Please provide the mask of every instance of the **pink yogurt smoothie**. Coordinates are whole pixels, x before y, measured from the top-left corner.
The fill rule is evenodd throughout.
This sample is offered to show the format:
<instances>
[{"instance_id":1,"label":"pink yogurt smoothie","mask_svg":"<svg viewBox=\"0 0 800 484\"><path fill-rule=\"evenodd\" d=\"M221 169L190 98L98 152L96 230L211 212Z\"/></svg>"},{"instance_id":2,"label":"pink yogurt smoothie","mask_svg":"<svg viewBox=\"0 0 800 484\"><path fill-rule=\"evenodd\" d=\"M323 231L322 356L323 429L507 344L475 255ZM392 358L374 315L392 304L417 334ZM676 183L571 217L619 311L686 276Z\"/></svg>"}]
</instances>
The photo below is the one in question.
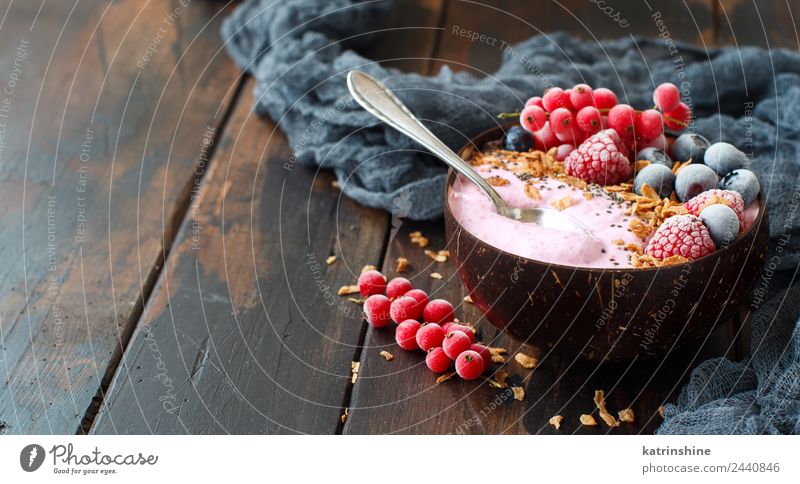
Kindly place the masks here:
<instances>
[{"instance_id":1,"label":"pink yogurt smoothie","mask_svg":"<svg viewBox=\"0 0 800 484\"><path fill-rule=\"evenodd\" d=\"M475 185L459 174L450 191L448 203L454 216L465 230L492 246L515 255L548 263L579 267L619 269L632 267L630 260L630 253L624 246L631 243L644 247L646 241L632 233L627 226L634 216L627 213L629 204L598 186L590 186L591 200L584 197L585 191L550 176L534 180L542 199L536 201L525 194L525 182L519 179L513 172L488 165L481 165L474 168L485 178L500 177L508 181L507 185L493 187L510 206L552 208L554 203L568 196L573 204L562 211L579 220L591 230L596 241L578 233L559 231L540 227L534 224L518 222L498 214L488 197ZM745 210L745 231L752 224L758 213L758 203L754 203Z\"/></svg>"}]
</instances>

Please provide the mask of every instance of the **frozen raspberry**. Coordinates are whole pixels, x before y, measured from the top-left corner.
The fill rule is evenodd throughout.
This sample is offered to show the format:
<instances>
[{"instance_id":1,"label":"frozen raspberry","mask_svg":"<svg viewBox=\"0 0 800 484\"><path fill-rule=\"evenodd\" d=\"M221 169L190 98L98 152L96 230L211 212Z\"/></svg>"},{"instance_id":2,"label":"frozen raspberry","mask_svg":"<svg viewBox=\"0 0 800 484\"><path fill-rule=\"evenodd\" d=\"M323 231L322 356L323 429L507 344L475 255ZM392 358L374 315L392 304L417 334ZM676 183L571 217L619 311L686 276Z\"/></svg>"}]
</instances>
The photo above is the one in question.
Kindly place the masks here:
<instances>
[{"instance_id":1,"label":"frozen raspberry","mask_svg":"<svg viewBox=\"0 0 800 484\"><path fill-rule=\"evenodd\" d=\"M701 219L694 215L675 215L665 220L659 227L645 248L646 253L658 259L662 260L675 255L679 255L693 260L713 252L716 248L707 228Z\"/></svg>"},{"instance_id":2,"label":"frozen raspberry","mask_svg":"<svg viewBox=\"0 0 800 484\"><path fill-rule=\"evenodd\" d=\"M569 131L575 124L574 114L565 108L558 108L550 113L549 121L551 129L557 134Z\"/></svg>"},{"instance_id":3,"label":"frozen raspberry","mask_svg":"<svg viewBox=\"0 0 800 484\"><path fill-rule=\"evenodd\" d=\"M463 380L473 380L479 378L485 368L485 364L480 354L471 350L466 350L459 354L455 360L456 372Z\"/></svg>"},{"instance_id":4,"label":"frozen raspberry","mask_svg":"<svg viewBox=\"0 0 800 484\"><path fill-rule=\"evenodd\" d=\"M591 135L603 129L602 126L602 115L598 108L591 106L585 106L576 114L576 123L581 130Z\"/></svg>"},{"instance_id":5,"label":"frozen raspberry","mask_svg":"<svg viewBox=\"0 0 800 484\"><path fill-rule=\"evenodd\" d=\"M609 89L605 88L599 88L593 91L593 95L596 107L601 110L610 109L619 103L614 92Z\"/></svg>"},{"instance_id":6,"label":"frozen raspberry","mask_svg":"<svg viewBox=\"0 0 800 484\"><path fill-rule=\"evenodd\" d=\"M432 322L440 324L446 322L454 320L454 309L451 303L442 299L433 299L424 307L423 314L423 318L425 322Z\"/></svg>"},{"instance_id":7,"label":"frozen raspberry","mask_svg":"<svg viewBox=\"0 0 800 484\"><path fill-rule=\"evenodd\" d=\"M630 138L634 137L635 131L635 126L637 115L636 111L630 106L626 104L619 104L611 108L608 114L608 121L609 127L613 129L623 138Z\"/></svg>"},{"instance_id":8,"label":"frozen raspberry","mask_svg":"<svg viewBox=\"0 0 800 484\"><path fill-rule=\"evenodd\" d=\"M555 110L559 108L566 108L570 105L569 100L569 95L562 89L558 87L554 87L547 90L542 97L543 106L545 110L552 113Z\"/></svg>"},{"instance_id":9,"label":"frozen raspberry","mask_svg":"<svg viewBox=\"0 0 800 484\"><path fill-rule=\"evenodd\" d=\"M570 90L570 102L574 110L578 111L585 107L594 105L595 103L593 94L593 90L588 84L577 84Z\"/></svg>"},{"instance_id":10,"label":"frozen raspberry","mask_svg":"<svg viewBox=\"0 0 800 484\"><path fill-rule=\"evenodd\" d=\"M402 296L391 302L390 313L392 320L399 324L401 322L410 319L419 319L422 311L422 307L417 300L409 296Z\"/></svg>"},{"instance_id":11,"label":"frozen raspberry","mask_svg":"<svg viewBox=\"0 0 800 484\"><path fill-rule=\"evenodd\" d=\"M384 275L375 270L368 270L361 274L358 279L359 292L365 297L376 294L383 294L386 289L386 279Z\"/></svg>"},{"instance_id":12,"label":"frozen raspberry","mask_svg":"<svg viewBox=\"0 0 800 484\"><path fill-rule=\"evenodd\" d=\"M533 137L535 142L536 148L547 152L550 148L556 147L561 144L550 127L550 123L548 121L542 129L533 133Z\"/></svg>"},{"instance_id":13,"label":"frozen raspberry","mask_svg":"<svg viewBox=\"0 0 800 484\"><path fill-rule=\"evenodd\" d=\"M452 361L444 352L443 348L437 347L429 351L426 356L426 366L432 371L436 373L443 373L449 369Z\"/></svg>"},{"instance_id":14,"label":"frozen raspberry","mask_svg":"<svg viewBox=\"0 0 800 484\"><path fill-rule=\"evenodd\" d=\"M628 149L622 147L619 137L613 130L605 130L593 135L583 143L566 158L564 165L569 175L579 178L587 182L605 185L612 185L625 181L631 177L632 172L630 163L626 155Z\"/></svg>"},{"instance_id":15,"label":"frozen raspberry","mask_svg":"<svg viewBox=\"0 0 800 484\"><path fill-rule=\"evenodd\" d=\"M460 331L467 335L470 340L470 344L474 343L475 334L471 327L456 323L452 323L454 324L449 325L447 329L447 333L455 331Z\"/></svg>"},{"instance_id":16,"label":"frozen raspberry","mask_svg":"<svg viewBox=\"0 0 800 484\"><path fill-rule=\"evenodd\" d=\"M370 325L377 328L385 327L391 322L390 311L391 302L386 296L378 294L369 296L365 301L363 308L367 320Z\"/></svg>"},{"instance_id":17,"label":"frozen raspberry","mask_svg":"<svg viewBox=\"0 0 800 484\"><path fill-rule=\"evenodd\" d=\"M642 112L637 118L636 131L636 135L646 140L651 140L657 138L663 134L663 119L662 114L658 111L653 109L649 109Z\"/></svg>"},{"instance_id":18,"label":"frozen raspberry","mask_svg":"<svg viewBox=\"0 0 800 484\"><path fill-rule=\"evenodd\" d=\"M699 216L703 209L710 205L721 203L730 207L735 213L738 219L740 228L744 226L744 204L743 197L738 193L730 190L712 189L703 192L695 196L684 203L684 206L690 214Z\"/></svg>"},{"instance_id":19,"label":"frozen raspberry","mask_svg":"<svg viewBox=\"0 0 800 484\"><path fill-rule=\"evenodd\" d=\"M525 130L531 133L543 128L547 120L547 114L544 109L535 105L524 107L520 115L520 124Z\"/></svg>"},{"instance_id":20,"label":"frozen raspberry","mask_svg":"<svg viewBox=\"0 0 800 484\"><path fill-rule=\"evenodd\" d=\"M405 350L412 350L419 349L416 339L416 335L422 325L418 321L411 319L402 322L396 327L395 339L398 345Z\"/></svg>"},{"instance_id":21,"label":"frozen raspberry","mask_svg":"<svg viewBox=\"0 0 800 484\"><path fill-rule=\"evenodd\" d=\"M419 304L422 309L427 305L429 300L427 295L424 290L418 289L412 289L403 295L405 296L414 298Z\"/></svg>"},{"instance_id":22,"label":"frozen raspberry","mask_svg":"<svg viewBox=\"0 0 800 484\"><path fill-rule=\"evenodd\" d=\"M690 108L685 103L681 102L676 109L664 113L664 124L670 129L679 131L685 129L691 119L692 114Z\"/></svg>"},{"instance_id":23,"label":"frozen raspberry","mask_svg":"<svg viewBox=\"0 0 800 484\"><path fill-rule=\"evenodd\" d=\"M557 161L564 161L566 158L576 147L571 144L563 144L558 146L555 156Z\"/></svg>"},{"instance_id":24,"label":"frozen raspberry","mask_svg":"<svg viewBox=\"0 0 800 484\"><path fill-rule=\"evenodd\" d=\"M442 346L445 353L449 358L454 359L464 351L468 350L472 343L466 334L460 331L449 331L446 335L443 341Z\"/></svg>"},{"instance_id":25,"label":"frozen raspberry","mask_svg":"<svg viewBox=\"0 0 800 484\"><path fill-rule=\"evenodd\" d=\"M528 99L525 104L525 107L534 106L538 106L543 108L542 98L538 96L535 96Z\"/></svg>"},{"instance_id":26,"label":"frozen raspberry","mask_svg":"<svg viewBox=\"0 0 800 484\"><path fill-rule=\"evenodd\" d=\"M677 108L680 101L680 93L677 87L671 83L663 83L656 88L653 93L653 100L657 108L664 112L672 111Z\"/></svg>"},{"instance_id":27,"label":"frozen raspberry","mask_svg":"<svg viewBox=\"0 0 800 484\"><path fill-rule=\"evenodd\" d=\"M433 348L441 346L445 335L445 333L441 326L435 323L427 323L422 326L416 334L416 341L419 347L424 351L428 351Z\"/></svg>"},{"instance_id":28,"label":"frozen raspberry","mask_svg":"<svg viewBox=\"0 0 800 484\"><path fill-rule=\"evenodd\" d=\"M407 279L402 277L397 277L390 280L386 286L386 295L391 301L405 294L409 291L413 289L411 282Z\"/></svg>"},{"instance_id":29,"label":"frozen raspberry","mask_svg":"<svg viewBox=\"0 0 800 484\"><path fill-rule=\"evenodd\" d=\"M488 369L491 365L492 361L490 349L484 345L480 344L471 344L470 350L474 351L481 355L484 362L484 371Z\"/></svg>"}]
</instances>

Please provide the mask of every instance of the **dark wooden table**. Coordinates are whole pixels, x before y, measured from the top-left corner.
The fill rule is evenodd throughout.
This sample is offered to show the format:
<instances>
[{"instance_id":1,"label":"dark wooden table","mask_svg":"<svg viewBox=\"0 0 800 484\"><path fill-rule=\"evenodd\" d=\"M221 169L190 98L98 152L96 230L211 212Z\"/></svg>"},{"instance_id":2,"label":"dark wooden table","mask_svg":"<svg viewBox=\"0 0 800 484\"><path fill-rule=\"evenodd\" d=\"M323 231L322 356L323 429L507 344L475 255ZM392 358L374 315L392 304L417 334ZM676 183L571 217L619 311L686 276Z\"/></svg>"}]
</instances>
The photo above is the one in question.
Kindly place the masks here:
<instances>
[{"instance_id":1,"label":"dark wooden table","mask_svg":"<svg viewBox=\"0 0 800 484\"><path fill-rule=\"evenodd\" d=\"M107 2L99 0L30 2L5 0L0 30L4 88L0 166L0 433L54 433L554 433L546 422L555 413L566 416L560 433L607 433L608 427L580 427L577 415L591 412L594 389L604 389L611 409L633 407L638 421L610 431L616 433L652 432L660 422L656 409L675 395L693 363L711 355L742 356L745 332L730 324L713 333L700 351L686 351L662 361L595 366L578 360L547 358L532 372L510 362L506 369L527 394L522 403L485 383L449 381L436 386L420 355L398 350L389 331L374 331L362 321L360 307L334 295L339 286L352 283L364 264L375 264L393 277L396 257L408 258L414 283L438 297L461 302L464 294L451 262L437 264L409 241L409 232L422 231L434 249L446 249L442 222L395 221L396 234L388 214L353 203L332 186L333 174L301 167L284 168L290 149L278 125L251 113L253 83L225 55L218 32L221 20L233 8L229 3L197 0L175 14L178 3L164 0ZM729 43L798 47L792 16L800 3L708 0L609 2L631 25L623 30L588 1L520 1L482 4L456 0L407 0L399 17L384 20L387 27L405 27L373 34L369 56L407 70L431 74L446 64L457 70L490 71L500 63L498 48L450 34L454 24L515 42L540 32L566 30L588 39L659 33L650 16L660 10L674 38L707 46ZM483 340L516 351L519 347L495 330L469 304L460 304L457 316L478 325ZM360 361L359 378L352 384L351 363ZM390 363L378 355L384 348L396 355ZM339 258L332 266L324 262L332 253ZM435 270L443 280L428 277Z\"/></svg>"}]
</instances>

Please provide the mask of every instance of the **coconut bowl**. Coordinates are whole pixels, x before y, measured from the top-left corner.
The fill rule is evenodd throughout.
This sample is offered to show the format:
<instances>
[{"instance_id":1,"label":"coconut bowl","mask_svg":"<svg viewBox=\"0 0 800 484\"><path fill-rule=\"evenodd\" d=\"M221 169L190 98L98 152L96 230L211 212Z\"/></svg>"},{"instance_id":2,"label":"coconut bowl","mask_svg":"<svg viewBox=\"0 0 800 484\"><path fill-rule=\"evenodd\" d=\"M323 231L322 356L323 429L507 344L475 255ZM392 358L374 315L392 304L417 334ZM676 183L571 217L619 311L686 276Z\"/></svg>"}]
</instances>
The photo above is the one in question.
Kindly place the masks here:
<instances>
[{"instance_id":1,"label":"coconut bowl","mask_svg":"<svg viewBox=\"0 0 800 484\"><path fill-rule=\"evenodd\" d=\"M449 193L457 175L451 170L447 181L445 195L445 219L447 240L461 279L476 306L492 324L518 340L548 352L582 355L592 361L615 360L659 356L685 345L698 344L717 326L730 320L748 301L748 296L763 267L767 251L768 227L766 204L759 194L759 213L752 226L733 243L708 255L684 264L657 268L596 269L553 264L517 256L485 243L463 228L455 218L449 206ZM504 131L498 128L477 136L461 150L461 156L468 160L472 151L503 137Z\"/></svg>"}]
</instances>

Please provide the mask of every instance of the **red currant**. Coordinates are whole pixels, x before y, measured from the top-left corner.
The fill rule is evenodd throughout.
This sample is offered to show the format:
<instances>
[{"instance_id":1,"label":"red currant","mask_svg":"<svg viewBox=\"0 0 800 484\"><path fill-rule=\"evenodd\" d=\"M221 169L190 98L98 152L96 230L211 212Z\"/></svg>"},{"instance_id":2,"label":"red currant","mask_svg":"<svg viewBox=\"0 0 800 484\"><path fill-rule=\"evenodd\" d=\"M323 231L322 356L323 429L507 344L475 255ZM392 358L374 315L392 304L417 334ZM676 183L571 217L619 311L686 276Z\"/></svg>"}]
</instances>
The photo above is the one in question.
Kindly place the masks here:
<instances>
[{"instance_id":1,"label":"red currant","mask_svg":"<svg viewBox=\"0 0 800 484\"><path fill-rule=\"evenodd\" d=\"M472 343L467 335L460 331L449 331L446 335L443 341L443 349L445 353L449 358L454 359L462 352L469 349Z\"/></svg>"},{"instance_id":2,"label":"red currant","mask_svg":"<svg viewBox=\"0 0 800 484\"><path fill-rule=\"evenodd\" d=\"M405 350L414 350L419 348L419 347L416 341L416 335L421 326L420 322L410 319L402 322L396 327L395 339L398 345Z\"/></svg>"},{"instance_id":3,"label":"red currant","mask_svg":"<svg viewBox=\"0 0 800 484\"><path fill-rule=\"evenodd\" d=\"M649 109L642 112L637 118L636 135L644 139L649 140L657 138L663 133L663 115L658 111L653 109Z\"/></svg>"},{"instance_id":4,"label":"red currant","mask_svg":"<svg viewBox=\"0 0 800 484\"><path fill-rule=\"evenodd\" d=\"M409 280L405 278L401 277L397 277L389 281L386 287L386 295L391 301L405 294L409 291L413 289L413 286Z\"/></svg>"},{"instance_id":5,"label":"red currant","mask_svg":"<svg viewBox=\"0 0 800 484\"><path fill-rule=\"evenodd\" d=\"M419 319L421 312L421 306L414 297L406 296L402 296L391 302L390 313L392 320L399 324L401 322L411 319Z\"/></svg>"},{"instance_id":6,"label":"red currant","mask_svg":"<svg viewBox=\"0 0 800 484\"><path fill-rule=\"evenodd\" d=\"M551 128L557 135L559 134L568 132L573 126L575 122L573 113L565 108L558 108L551 112L549 121Z\"/></svg>"},{"instance_id":7,"label":"red currant","mask_svg":"<svg viewBox=\"0 0 800 484\"><path fill-rule=\"evenodd\" d=\"M480 344L471 344L470 350L474 351L481 355L484 362L484 371L490 367L492 362L491 353L488 347L484 345Z\"/></svg>"},{"instance_id":8,"label":"red currant","mask_svg":"<svg viewBox=\"0 0 800 484\"><path fill-rule=\"evenodd\" d=\"M566 108L569 104L569 95L564 90L559 87L554 87L547 90L542 97L542 103L545 110L551 112L559 108Z\"/></svg>"},{"instance_id":9,"label":"red currant","mask_svg":"<svg viewBox=\"0 0 800 484\"><path fill-rule=\"evenodd\" d=\"M460 331L467 335L470 341L470 344L474 343L474 336L475 334L471 327L456 323L454 323L448 326L447 333L455 331Z\"/></svg>"},{"instance_id":10,"label":"red currant","mask_svg":"<svg viewBox=\"0 0 800 484\"><path fill-rule=\"evenodd\" d=\"M485 364L480 354L471 350L466 350L458 355L455 361L456 371L459 376L465 380L473 380L479 378L485 368Z\"/></svg>"},{"instance_id":11,"label":"red currant","mask_svg":"<svg viewBox=\"0 0 800 484\"><path fill-rule=\"evenodd\" d=\"M664 124L669 128L678 131L685 129L687 124L690 122L692 115L690 108L684 102L680 102L677 108L671 111L663 113L665 117Z\"/></svg>"},{"instance_id":12,"label":"red currant","mask_svg":"<svg viewBox=\"0 0 800 484\"><path fill-rule=\"evenodd\" d=\"M525 107L534 106L534 105L543 108L542 98L538 96L535 96L528 99L525 104Z\"/></svg>"},{"instance_id":13,"label":"red currant","mask_svg":"<svg viewBox=\"0 0 800 484\"><path fill-rule=\"evenodd\" d=\"M368 297L364 303L364 312L368 323L372 326L378 328L385 327L391 322L390 311L390 301L385 295L376 294Z\"/></svg>"},{"instance_id":14,"label":"red currant","mask_svg":"<svg viewBox=\"0 0 800 484\"><path fill-rule=\"evenodd\" d=\"M520 115L520 123L524 129L532 133L542 128L547 121L547 115L543 108L535 105L524 107Z\"/></svg>"},{"instance_id":15,"label":"red currant","mask_svg":"<svg viewBox=\"0 0 800 484\"><path fill-rule=\"evenodd\" d=\"M428 295L423 290L419 289L412 289L405 293L404 296L410 297L414 299L418 302L420 307L424 308L428 303Z\"/></svg>"},{"instance_id":16,"label":"red currant","mask_svg":"<svg viewBox=\"0 0 800 484\"><path fill-rule=\"evenodd\" d=\"M425 322L433 322L439 324L453 320L455 316L452 304L445 300L441 299L433 299L424 307L423 314L423 318Z\"/></svg>"},{"instance_id":17,"label":"red currant","mask_svg":"<svg viewBox=\"0 0 800 484\"><path fill-rule=\"evenodd\" d=\"M671 83L662 83L653 91L653 100L657 108L666 113L667 112L677 109L680 102L680 93L677 87Z\"/></svg>"},{"instance_id":18,"label":"red currant","mask_svg":"<svg viewBox=\"0 0 800 484\"><path fill-rule=\"evenodd\" d=\"M432 371L436 373L443 373L449 369L452 361L444 352L443 348L437 347L429 351L426 356L426 366Z\"/></svg>"},{"instance_id":19,"label":"red currant","mask_svg":"<svg viewBox=\"0 0 800 484\"><path fill-rule=\"evenodd\" d=\"M587 134L593 134L603 129L602 124L602 116L600 110L593 106L585 106L577 113L576 120L578 127Z\"/></svg>"},{"instance_id":20,"label":"red currant","mask_svg":"<svg viewBox=\"0 0 800 484\"><path fill-rule=\"evenodd\" d=\"M609 127L617 132L619 136L626 138L632 138L634 135L634 131L636 119L636 111L630 106L626 104L619 104L610 109L608 116Z\"/></svg>"},{"instance_id":21,"label":"red currant","mask_svg":"<svg viewBox=\"0 0 800 484\"><path fill-rule=\"evenodd\" d=\"M585 107L595 105L593 90L588 84L577 84L570 90L570 101L574 110L578 111Z\"/></svg>"},{"instance_id":22,"label":"red currant","mask_svg":"<svg viewBox=\"0 0 800 484\"><path fill-rule=\"evenodd\" d=\"M424 351L428 351L433 348L441 346L445 335L445 333L441 326L435 323L428 323L423 325L416 334L416 341L419 347Z\"/></svg>"},{"instance_id":23,"label":"red currant","mask_svg":"<svg viewBox=\"0 0 800 484\"><path fill-rule=\"evenodd\" d=\"M542 129L533 133L533 137L535 141L537 149L547 151L551 148L556 147L561 143L555 135L550 126L548 121Z\"/></svg>"},{"instance_id":24,"label":"red currant","mask_svg":"<svg viewBox=\"0 0 800 484\"><path fill-rule=\"evenodd\" d=\"M610 109L619 103L614 92L609 89L605 88L599 88L594 91L594 98L596 107L601 110Z\"/></svg>"},{"instance_id":25,"label":"red currant","mask_svg":"<svg viewBox=\"0 0 800 484\"><path fill-rule=\"evenodd\" d=\"M375 270L368 270L361 274L358 279L359 292L365 297L376 294L383 294L386 289L386 279L384 275Z\"/></svg>"}]
</instances>

